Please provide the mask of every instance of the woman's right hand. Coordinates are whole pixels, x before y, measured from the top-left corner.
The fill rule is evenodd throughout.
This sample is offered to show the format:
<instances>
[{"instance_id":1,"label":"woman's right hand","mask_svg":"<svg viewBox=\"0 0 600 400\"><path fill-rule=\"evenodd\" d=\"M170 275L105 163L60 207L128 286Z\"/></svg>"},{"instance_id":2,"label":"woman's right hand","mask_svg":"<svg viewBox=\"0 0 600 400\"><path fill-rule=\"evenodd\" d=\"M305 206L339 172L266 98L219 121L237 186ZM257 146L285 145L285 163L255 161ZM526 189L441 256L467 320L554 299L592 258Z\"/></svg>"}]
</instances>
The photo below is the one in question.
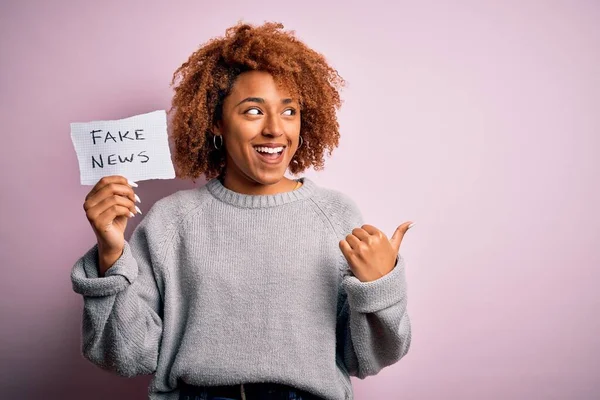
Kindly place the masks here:
<instances>
[{"instance_id":1,"label":"woman's right hand","mask_svg":"<svg viewBox=\"0 0 600 400\"><path fill-rule=\"evenodd\" d=\"M125 177L118 175L102 177L88 194L83 205L88 220L92 227L97 239L100 265L99 273L101 277L108 270L121 255L124 247L124 233L127 225L128 219L141 212L135 204L135 200L140 201Z\"/></svg>"}]
</instances>

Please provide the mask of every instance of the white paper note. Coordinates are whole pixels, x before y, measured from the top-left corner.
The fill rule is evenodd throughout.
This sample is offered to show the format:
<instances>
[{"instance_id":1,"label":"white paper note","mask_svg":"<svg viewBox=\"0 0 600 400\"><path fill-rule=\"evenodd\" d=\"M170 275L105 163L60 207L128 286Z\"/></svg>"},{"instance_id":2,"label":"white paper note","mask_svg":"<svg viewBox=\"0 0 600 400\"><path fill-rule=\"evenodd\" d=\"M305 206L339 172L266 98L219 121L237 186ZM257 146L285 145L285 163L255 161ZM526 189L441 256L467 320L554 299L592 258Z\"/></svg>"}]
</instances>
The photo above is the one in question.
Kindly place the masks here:
<instances>
[{"instance_id":1,"label":"white paper note","mask_svg":"<svg viewBox=\"0 0 600 400\"><path fill-rule=\"evenodd\" d=\"M78 157L80 172L80 180L82 185L94 185L103 177L109 175L121 175L132 181L152 179L171 179L175 177L168 141L166 115L165 109L118 120L98 121L83 123L71 123L71 137Z\"/></svg>"}]
</instances>

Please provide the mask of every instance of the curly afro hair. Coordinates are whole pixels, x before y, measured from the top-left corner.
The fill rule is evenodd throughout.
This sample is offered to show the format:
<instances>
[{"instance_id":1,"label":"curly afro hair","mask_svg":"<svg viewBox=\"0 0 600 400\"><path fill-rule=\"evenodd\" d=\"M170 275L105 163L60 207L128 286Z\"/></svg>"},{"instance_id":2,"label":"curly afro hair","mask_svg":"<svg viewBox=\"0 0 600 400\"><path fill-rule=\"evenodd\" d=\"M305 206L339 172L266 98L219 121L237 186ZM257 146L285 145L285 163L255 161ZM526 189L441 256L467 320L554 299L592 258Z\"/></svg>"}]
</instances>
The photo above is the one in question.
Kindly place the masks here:
<instances>
[{"instance_id":1,"label":"curly afro hair","mask_svg":"<svg viewBox=\"0 0 600 400\"><path fill-rule=\"evenodd\" d=\"M285 32L281 23L268 22L260 26L240 23L227 29L224 37L211 39L196 51L174 72L171 86L176 85L170 113L174 112L172 116L172 137L174 141L174 161L178 177L195 179L202 175L209 179L222 175L225 171L226 158L223 149L216 150L213 145L212 127L222 118L223 102L230 92L237 76L245 71L260 70L270 73L278 85L286 88L299 102L301 113L301 135L304 143L296 152L288 168L295 175L312 166L316 170L323 170L325 149L329 156L339 143L339 127L335 112L342 106L339 91L345 83L336 70L329 66L324 56L309 48L294 36L294 31Z\"/></svg>"}]
</instances>

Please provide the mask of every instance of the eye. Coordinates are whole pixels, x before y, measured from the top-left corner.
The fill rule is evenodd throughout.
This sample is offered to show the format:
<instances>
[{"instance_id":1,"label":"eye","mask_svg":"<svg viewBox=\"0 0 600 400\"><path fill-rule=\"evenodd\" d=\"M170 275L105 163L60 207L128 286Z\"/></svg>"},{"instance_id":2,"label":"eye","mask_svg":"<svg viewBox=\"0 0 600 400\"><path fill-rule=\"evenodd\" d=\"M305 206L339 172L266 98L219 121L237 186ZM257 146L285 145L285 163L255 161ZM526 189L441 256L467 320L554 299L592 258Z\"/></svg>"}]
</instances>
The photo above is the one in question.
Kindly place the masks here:
<instances>
[{"instance_id":1,"label":"eye","mask_svg":"<svg viewBox=\"0 0 600 400\"><path fill-rule=\"evenodd\" d=\"M257 108L251 108L247 110L246 109L245 113L251 115L260 115L261 111Z\"/></svg>"},{"instance_id":2,"label":"eye","mask_svg":"<svg viewBox=\"0 0 600 400\"><path fill-rule=\"evenodd\" d=\"M296 114L296 110L292 108L291 108L284 110L284 113L285 115L290 116L292 116ZM285 114L285 113L289 113L287 114Z\"/></svg>"}]
</instances>

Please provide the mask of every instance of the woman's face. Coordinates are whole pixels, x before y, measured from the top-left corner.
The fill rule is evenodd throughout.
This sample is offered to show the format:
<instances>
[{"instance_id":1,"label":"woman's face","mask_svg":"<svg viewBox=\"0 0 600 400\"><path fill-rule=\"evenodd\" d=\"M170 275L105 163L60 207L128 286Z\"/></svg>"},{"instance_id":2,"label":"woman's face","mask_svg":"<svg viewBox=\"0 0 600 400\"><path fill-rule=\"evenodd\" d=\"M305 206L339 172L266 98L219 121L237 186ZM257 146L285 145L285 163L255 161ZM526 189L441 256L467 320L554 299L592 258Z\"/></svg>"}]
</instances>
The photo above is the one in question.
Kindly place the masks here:
<instances>
[{"instance_id":1,"label":"woman's face","mask_svg":"<svg viewBox=\"0 0 600 400\"><path fill-rule=\"evenodd\" d=\"M225 185L233 190L245 193L276 193L289 186L289 181L284 175L298 146L300 130L300 111L297 99L293 99L286 90L278 89L273 78L269 73L261 71L248 71L239 75L234 83L230 94L224 99L222 118L215 129L215 133L223 136L226 153L226 164Z\"/></svg>"}]
</instances>

